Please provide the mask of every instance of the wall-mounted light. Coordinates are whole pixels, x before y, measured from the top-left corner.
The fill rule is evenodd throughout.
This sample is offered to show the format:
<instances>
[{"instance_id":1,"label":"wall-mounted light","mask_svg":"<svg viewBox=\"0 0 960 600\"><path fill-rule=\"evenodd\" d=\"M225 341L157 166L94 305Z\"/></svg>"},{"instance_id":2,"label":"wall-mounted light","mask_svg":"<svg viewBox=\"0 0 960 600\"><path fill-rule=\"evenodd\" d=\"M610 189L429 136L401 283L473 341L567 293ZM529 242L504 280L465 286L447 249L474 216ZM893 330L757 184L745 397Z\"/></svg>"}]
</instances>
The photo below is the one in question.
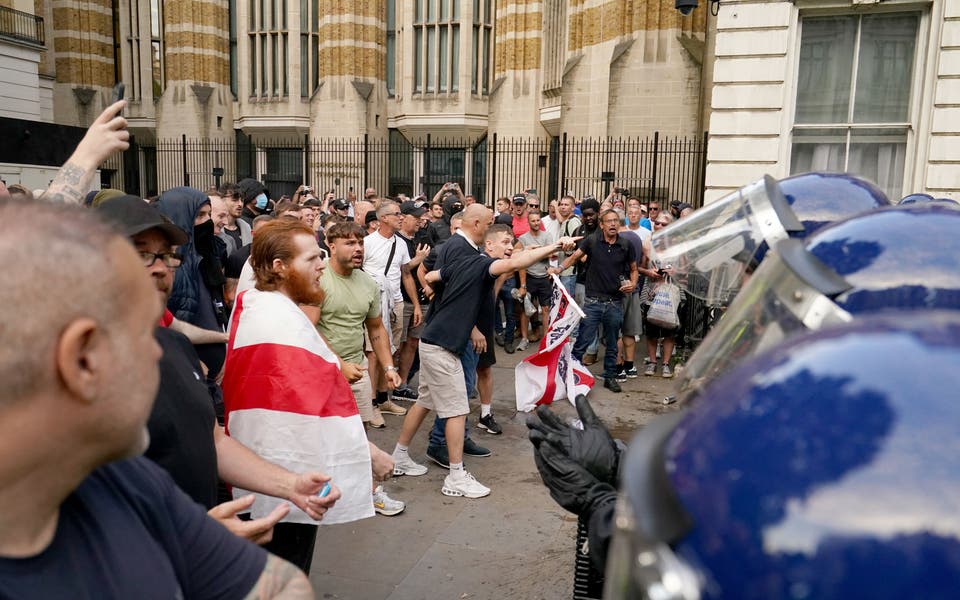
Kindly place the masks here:
<instances>
[{"instance_id":1,"label":"wall-mounted light","mask_svg":"<svg viewBox=\"0 0 960 600\"><path fill-rule=\"evenodd\" d=\"M698 0L675 0L675 8L684 16L689 15L698 5ZM710 0L710 11L713 16L717 16L719 10L720 0Z\"/></svg>"}]
</instances>

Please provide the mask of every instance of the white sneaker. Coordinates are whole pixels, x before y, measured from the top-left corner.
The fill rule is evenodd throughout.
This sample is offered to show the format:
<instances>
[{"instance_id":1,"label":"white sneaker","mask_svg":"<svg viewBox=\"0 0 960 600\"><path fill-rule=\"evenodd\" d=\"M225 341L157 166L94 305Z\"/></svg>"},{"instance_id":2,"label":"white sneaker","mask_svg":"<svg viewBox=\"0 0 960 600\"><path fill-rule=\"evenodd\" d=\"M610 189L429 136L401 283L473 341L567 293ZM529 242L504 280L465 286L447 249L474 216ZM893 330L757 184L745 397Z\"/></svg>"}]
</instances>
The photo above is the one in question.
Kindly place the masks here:
<instances>
[{"instance_id":1,"label":"white sneaker","mask_svg":"<svg viewBox=\"0 0 960 600\"><path fill-rule=\"evenodd\" d=\"M529 346L529 340L525 338L522 338L517 344L515 348L517 352L518 351L522 351L528 348Z\"/></svg>"},{"instance_id":2,"label":"white sneaker","mask_svg":"<svg viewBox=\"0 0 960 600\"><path fill-rule=\"evenodd\" d=\"M387 516L393 516L402 512L405 508L405 503L401 501L390 498L380 485L373 491L373 500L375 511L380 514Z\"/></svg>"},{"instance_id":3,"label":"white sneaker","mask_svg":"<svg viewBox=\"0 0 960 600\"><path fill-rule=\"evenodd\" d=\"M409 475L410 476L420 476L425 474L428 470L426 466L417 463L410 458L408 454L393 453L393 457L395 464L393 474L395 476Z\"/></svg>"},{"instance_id":4,"label":"white sneaker","mask_svg":"<svg viewBox=\"0 0 960 600\"><path fill-rule=\"evenodd\" d=\"M662 369L662 377L665 378L671 378L673 375L670 366L665 364Z\"/></svg>"},{"instance_id":5,"label":"white sneaker","mask_svg":"<svg viewBox=\"0 0 960 600\"><path fill-rule=\"evenodd\" d=\"M644 371L644 375L647 376L654 376L656 371L656 364L654 363L647 363Z\"/></svg>"},{"instance_id":6,"label":"white sneaker","mask_svg":"<svg viewBox=\"0 0 960 600\"><path fill-rule=\"evenodd\" d=\"M446 477L441 491L444 495L456 497L479 498L489 495L491 490L481 484L468 472L462 470L460 471L452 471ZM453 473L460 473L458 476Z\"/></svg>"}]
</instances>

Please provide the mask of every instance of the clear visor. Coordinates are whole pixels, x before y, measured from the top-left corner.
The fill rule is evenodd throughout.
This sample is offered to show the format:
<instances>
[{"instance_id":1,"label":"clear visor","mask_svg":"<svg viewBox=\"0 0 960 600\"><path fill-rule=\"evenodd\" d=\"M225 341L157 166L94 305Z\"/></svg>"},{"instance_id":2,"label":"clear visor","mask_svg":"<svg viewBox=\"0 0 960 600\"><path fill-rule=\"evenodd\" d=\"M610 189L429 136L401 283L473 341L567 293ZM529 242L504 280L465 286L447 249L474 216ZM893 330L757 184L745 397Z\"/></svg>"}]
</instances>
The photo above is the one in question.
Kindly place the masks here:
<instances>
[{"instance_id":1,"label":"clear visor","mask_svg":"<svg viewBox=\"0 0 960 600\"><path fill-rule=\"evenodd\" d=\"M767 176L721 199L695 211L690 215L653 234L652 243L660 268L673 269L674 279L688 293L713 305L727 304L742 286L745 274L754 261L755 254L765 241L771 248L775 243L788 237L788 225L792 230L796 221L776 181Z\"/></svg>"},{"instance_id":2,"label":"clear visor","mask_svg":"<svg viewBox=\"0 0 960 600\"><path fill-rule=\"evenodd\" d=\"M851 320L851 315L801 277L776 252L771 252L750 278L734 302L696 350L676 378L680 396L694 393L704 385L742 360L759 353L783 340L803 331L812 330Z\"/></svg>"},{"instance_id":3,"label":"clear visor","mask_svg":"<svg viewBox=\"0 0 960 600\"><path fill-rule=\"evenodd\" d=\"M603 599L630 599L647 598L653 600L696 600L700 598L701 578L697 572L673 551L668 544L647 539L638 533L626 494L622 490L617 502L614 535L607 555Z\"/></svg>"}]
</instances>

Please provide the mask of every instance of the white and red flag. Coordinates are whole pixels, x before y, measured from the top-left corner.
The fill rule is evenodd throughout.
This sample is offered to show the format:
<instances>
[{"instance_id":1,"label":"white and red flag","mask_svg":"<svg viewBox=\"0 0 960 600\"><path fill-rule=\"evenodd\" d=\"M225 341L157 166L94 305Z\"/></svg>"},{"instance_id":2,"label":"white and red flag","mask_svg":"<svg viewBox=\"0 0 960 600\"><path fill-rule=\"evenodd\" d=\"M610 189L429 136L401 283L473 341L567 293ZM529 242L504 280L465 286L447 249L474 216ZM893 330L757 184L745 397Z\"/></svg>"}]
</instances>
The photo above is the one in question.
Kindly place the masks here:
<instances>
[{"instance_id":1,"label":"white and red flag","mask_svg":"<svg viewBox=\"0 0 960 600\"><path fill-rule=\"evenodd\" d=\"M324 516L322 524L335 524L373 516L371 459L365 431L349 386L339 369L338 359L300 308L284 294L251 289L238 295L232 316L223 384L227 433L268 461L294 472L320 471L329 474L343 495ZM283 500L258 493L251 512L254 519L267 515ZM293 505L284 522L315 524L313 520ZM234 487L233 494L236 499L251 492Z\"/></svg>"},{"instance_id":2,"label":"white and red flag","mask_svg":"<svg viewBox=\"0 0 960 600\"><path fill-rule=\"evenodd\" d=\"M585 315L566 290L556 275L551 275L554 285L552 306L549 326L540 342L538 352L524 359L515 367L515 381L517 411L529 412L541 404L549 404L556 400L566 398L573 404L577 395L588 393L594 384L594 378L586 368L572 356L573 342L569 336Z\"/></svg>"}]
</instances>

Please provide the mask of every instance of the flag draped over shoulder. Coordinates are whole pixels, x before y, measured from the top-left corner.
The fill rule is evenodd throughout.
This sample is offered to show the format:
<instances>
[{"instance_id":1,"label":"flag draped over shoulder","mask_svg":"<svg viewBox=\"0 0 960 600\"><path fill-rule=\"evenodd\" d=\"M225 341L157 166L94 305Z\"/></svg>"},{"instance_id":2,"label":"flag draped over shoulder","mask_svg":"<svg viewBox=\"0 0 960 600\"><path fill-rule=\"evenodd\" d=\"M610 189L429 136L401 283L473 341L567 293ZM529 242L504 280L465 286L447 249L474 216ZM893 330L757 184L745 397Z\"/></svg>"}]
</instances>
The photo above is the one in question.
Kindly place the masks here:
<instances>
[{"instance_id":1,"label":"flag draped over shoulder","mask_svg":"<svg viewBox=\"0 0 960 600\"><path fill-rule=\"evenodd\" d=\"M578 394L587 394L594 384L594 378L582 364L572 356L572 341L569 336L577 326L583 313L556 276L552 275L554 286L552 307L549 326L540 342L538 352L524 359L515 368L516 403L518 411L530 412L539 404L549 404L556 400L566 398L572 403Z\"/></svg>"},{"instance_id":2,"label":"flag draped over shoulder","mask_svg":"<svg viewBox=\"0 0 960 600\"><path fill-rule=\"evenodd\" d=\"M223 384L227 433L268 461L294 472L320 471L330 475L343 494L335 506L324 515L322 524L335 524L373 516L371 461L365 431L349 386L339 369L339 361L300 308L283 294L252 289L238 295L232 316ZM284 500L257 493L252 510L253 518L265 516ZM293 506L283 522L317 523ZM236 499L251 492L235 488L233 492Z\"/></svg>"}]
</instances>

